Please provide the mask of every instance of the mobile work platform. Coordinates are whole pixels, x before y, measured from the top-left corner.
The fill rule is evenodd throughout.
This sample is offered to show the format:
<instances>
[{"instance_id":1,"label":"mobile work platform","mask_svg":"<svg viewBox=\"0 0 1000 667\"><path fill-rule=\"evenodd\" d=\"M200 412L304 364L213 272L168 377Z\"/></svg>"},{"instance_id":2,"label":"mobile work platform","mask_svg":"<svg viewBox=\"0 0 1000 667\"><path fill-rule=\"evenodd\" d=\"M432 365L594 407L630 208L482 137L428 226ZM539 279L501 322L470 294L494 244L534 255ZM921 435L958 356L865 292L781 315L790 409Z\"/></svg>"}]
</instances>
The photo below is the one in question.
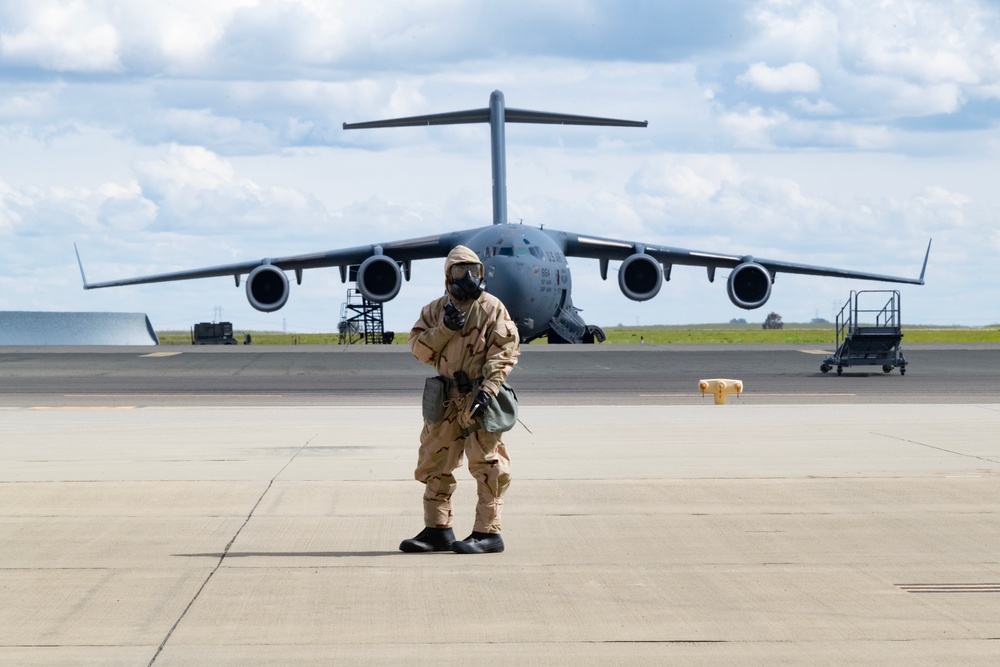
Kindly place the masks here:
<instances>
[{"instance_id":1,"label":"mobile work platform","mask_svg":"<svg viewBox=\"0 0 1000 667\"><path fill-rule=\"evenodd\" d=\"M867 291L852 291L849 299L836 318L836 353L826 358L820 367L821 372L827 373L835 366L839 376L845 367L856 365L881 365L883 372L888 373L898 366L901 375L905 374L907 362L903 356L900 344L902 337L900 313L900 295L898 290L871 290ZM888 299L880 308L861 308L861 302L881 304L884 298Z\"/></svg>"}]
</instances>

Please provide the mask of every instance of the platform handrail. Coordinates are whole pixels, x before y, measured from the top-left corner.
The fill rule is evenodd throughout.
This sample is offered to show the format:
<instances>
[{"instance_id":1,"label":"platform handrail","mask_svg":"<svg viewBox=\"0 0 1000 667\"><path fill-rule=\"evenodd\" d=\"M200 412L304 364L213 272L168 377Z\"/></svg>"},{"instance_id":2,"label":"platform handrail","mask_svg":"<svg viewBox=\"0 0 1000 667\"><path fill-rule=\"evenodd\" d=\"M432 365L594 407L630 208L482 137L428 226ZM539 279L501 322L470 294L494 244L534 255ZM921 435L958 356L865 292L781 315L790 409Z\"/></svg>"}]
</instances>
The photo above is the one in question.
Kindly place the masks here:
<instances>
[{"instance_id":1,"label":"platform handrail","mask_svg":"<svg viewBox=\"0 0 1000 667\"><path fill-rule=\"evenodd\" d=\"M856 334L863 333L865 328L871 326L862 323L862 317L866 315L874 317L874 327L891 327L899 330L901 321L900 312L900 293L896 290L852 290L849 298L836 317L835 334L835 344L839 350L844 341ZM879 308L866 309L860 308L859 301L862 294L875 294L878 293L889 293L889 299Z\"/></svg>"}]
</instances>

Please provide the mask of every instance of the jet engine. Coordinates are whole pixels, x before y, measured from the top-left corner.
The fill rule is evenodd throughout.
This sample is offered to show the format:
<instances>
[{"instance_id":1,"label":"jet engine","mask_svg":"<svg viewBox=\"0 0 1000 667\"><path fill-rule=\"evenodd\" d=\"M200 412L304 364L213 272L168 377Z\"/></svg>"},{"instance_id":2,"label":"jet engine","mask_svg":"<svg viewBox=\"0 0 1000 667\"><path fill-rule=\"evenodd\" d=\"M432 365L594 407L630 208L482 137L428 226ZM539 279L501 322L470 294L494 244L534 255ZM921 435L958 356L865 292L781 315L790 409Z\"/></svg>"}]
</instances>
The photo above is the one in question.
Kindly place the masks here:
<instances>
[{"instance_id":1,"label":"jet engine","mask_svg":"<svg viewBox=\"0 0 1000 667\"><path fill-rule=\"evenodd\" d=\"M283 307L287 301L289 294L289 282L284 272L268 263L254 268L248 276L246 282L246 293L250 305L258 311L267 312L273 312Z\"/></svg>"},{"instance_id":2,"label":"jet engine","mask_svg":"<svg viewBox=\"0 0 1000 667\"><path fill-rule=\"evenodd\" d=\"M755 262L745 262L736 266L730 274L727 284L728 295L733 304L741 308L749 310L759 308L766 303L770 295L773 278L766 268Z\"/></svg>"},{"instance_id":3,"label":"jet engine","mask_svg":"<svg viewBox=\"0 0 1000 667\"><path fill-rule=\"evenodd\" d=\"M641 253L632 255L624 260L619 270L618 280L621 291L628 298L635 301L644 301L653 298L659 291L663 282L663 274L661 266L653 257Z\"/></svg>"},{"instance_id":4,"label":"jet engine","mask_svg":"<svg viewBox=\"0 0 1000 667\"><path fill-rule=\"evenodd\" d=\"M375 302L385 302L394 298L400 290L402 282L402 274L399 266L395 260L383 255L375 255L364 260L357 270L356 284L359 290L365 299Z\"/></svg>"}]
</instances>

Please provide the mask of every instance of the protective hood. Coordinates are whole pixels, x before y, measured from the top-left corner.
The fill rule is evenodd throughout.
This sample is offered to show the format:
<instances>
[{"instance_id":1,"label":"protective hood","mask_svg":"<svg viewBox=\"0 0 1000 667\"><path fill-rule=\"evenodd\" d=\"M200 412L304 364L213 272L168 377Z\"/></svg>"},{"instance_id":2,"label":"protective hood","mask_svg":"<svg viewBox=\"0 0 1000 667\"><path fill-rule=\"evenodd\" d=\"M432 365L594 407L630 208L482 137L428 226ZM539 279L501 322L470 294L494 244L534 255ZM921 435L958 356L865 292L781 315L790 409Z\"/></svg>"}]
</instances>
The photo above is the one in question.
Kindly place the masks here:
<instances>
[{"instance_id":1,"label":"protective hood","mask_svg":"<svg viewBox=\"0 0 1000 667\"><path fill-rule=\"evenodd\" d=\"M466 246L460 245L450 251L446 259L444 270L445 274L445 291L451 293L450 289L450 276L452 267L457 264L476 264L480 266L481 274L484 270L483 264L476 253Z\"/></svg>"}]
</instances>

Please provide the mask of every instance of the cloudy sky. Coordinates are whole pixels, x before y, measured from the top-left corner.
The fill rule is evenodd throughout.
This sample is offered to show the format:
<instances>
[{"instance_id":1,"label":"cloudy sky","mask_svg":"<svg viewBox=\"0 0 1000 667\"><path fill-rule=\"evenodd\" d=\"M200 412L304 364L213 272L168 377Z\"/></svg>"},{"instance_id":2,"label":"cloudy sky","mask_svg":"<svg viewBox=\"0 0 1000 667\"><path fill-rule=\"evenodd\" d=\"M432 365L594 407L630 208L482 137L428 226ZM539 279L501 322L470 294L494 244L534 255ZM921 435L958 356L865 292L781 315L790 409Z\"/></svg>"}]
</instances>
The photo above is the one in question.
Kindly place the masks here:
<instances>
[{"instance_id":1,"label":"cloudy sky","mask_svg":"<svg viewBox=\"0 0 1000 667\"><path fill-rule=\"evenodd\" d=\"M1000 7L980 0L773 0L769 1L431 0L340 2L329 0L177 0L169 3L122 0L0 0L0 310L146 312L157 330L186 329L195 321L229 320L239 329L334 331L347 290L336 269L308 271L280 312L258 313L228 278L83 291L72 245L78 243L89 280L96 281L408 238L490 224L489 134L487 125L343 131L341 123L485 107L492 90L503 90L509 107L648 120L646 129L511 125L507 132L509 215L525 224L667 245L909 276L918 276L928 238L935 238L924 287L901 285L904 323L988 325L1000 322L1000 192L996 172L1000 143ZM832 317L854 289L886 289L886 284L779 275L769 302L759 311L741 311L726 298L724 275L710 284L703 269L677 267L657 298L639 305L621 295L614 272L602 283L596 260L573 260L574 299L587 321L607 326L723 322L739 317L761 322L773 310L790 322ZM408 330L422 304L441 293L441 261L416 262L412 280L385 309L388 329Z\"/></svg>"}]
</instances>

